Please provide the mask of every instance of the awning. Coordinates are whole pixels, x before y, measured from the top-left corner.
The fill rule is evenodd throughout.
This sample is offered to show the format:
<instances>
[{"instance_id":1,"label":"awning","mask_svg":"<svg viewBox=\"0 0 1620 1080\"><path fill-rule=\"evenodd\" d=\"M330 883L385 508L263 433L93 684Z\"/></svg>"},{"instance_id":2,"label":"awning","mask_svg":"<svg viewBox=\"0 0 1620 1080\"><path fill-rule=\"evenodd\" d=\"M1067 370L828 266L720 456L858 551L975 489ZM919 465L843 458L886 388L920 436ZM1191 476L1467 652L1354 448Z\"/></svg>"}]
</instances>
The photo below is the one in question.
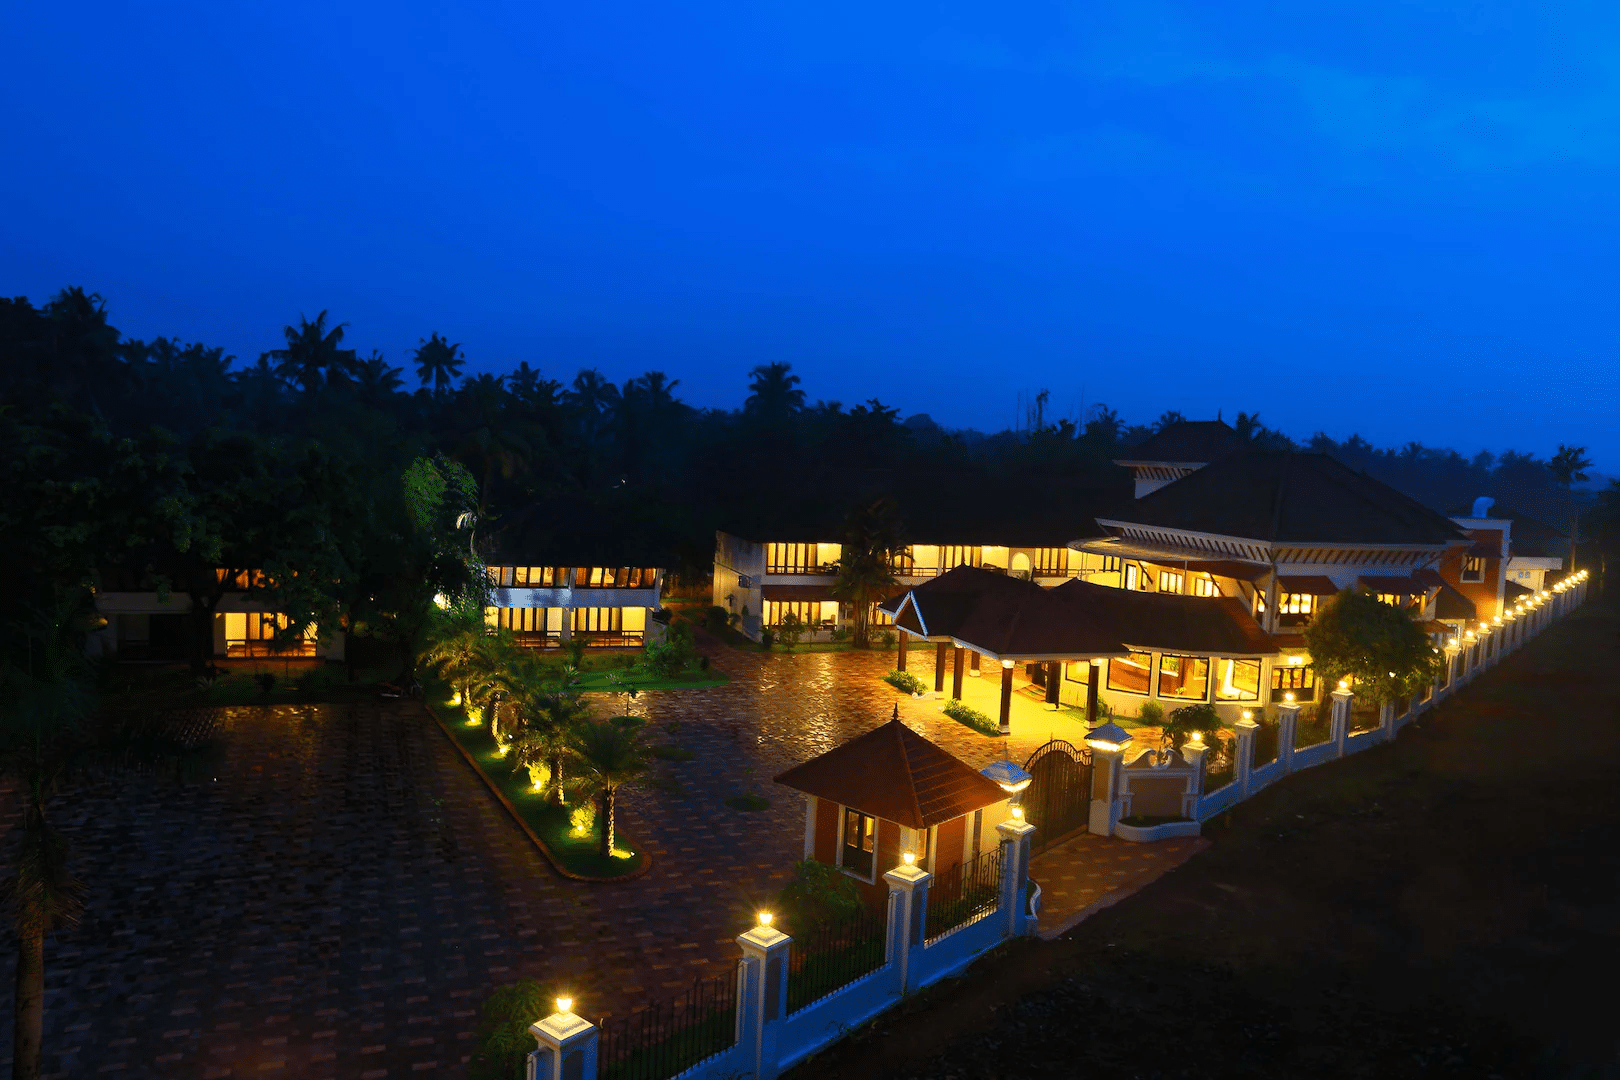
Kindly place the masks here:
<instances>
[{"instance_id":1,"label":"awning","mask_svg":"<svg viewBox=\"0 0 1620 1080\"><path fill-rule=\"evenodd\" d=\"M762 601L815 601L832 600L830 593L831 585L783 584L772 584L768 583L761 586Z\"/></svg>"},{"instance_id":2,"label":"awning","mask_svg":"<svg viewBox=\"0 0 1620 1080\"><path fill-rule=\"evenodd\" d=\"M1278 575L1279 592L1320 596L1337 595L1342 589L1325 575Z\"/></svg>"},{"instance_id":3,"label":"awning","mask_svg":"<svg viewBox=\"0 0 1620 1080\"><path fill-rule=\"evenodd\" d=\"M1424 595L1430 587L1436 587L1420 581L1414 575L1410 577L1388 576L1361 576L1358 581L1373 593L1412 596Z\"/></svg>"},{"instance_id":4,"label":"awning","mask_svg":"<svg viewBox=\"0 0 1620 1080\"><path fill-rule=\"evenodd\" d=\"M1114 537L1107 537L1076 541L1070 545L1073 549L1094 554L1161 563L1178 566L1184 564L1187 570L1252 581L1264 575L1270 568L1268 564L1231 559L1210 559L1207 552Z\"/></svg>"}]
</instances>

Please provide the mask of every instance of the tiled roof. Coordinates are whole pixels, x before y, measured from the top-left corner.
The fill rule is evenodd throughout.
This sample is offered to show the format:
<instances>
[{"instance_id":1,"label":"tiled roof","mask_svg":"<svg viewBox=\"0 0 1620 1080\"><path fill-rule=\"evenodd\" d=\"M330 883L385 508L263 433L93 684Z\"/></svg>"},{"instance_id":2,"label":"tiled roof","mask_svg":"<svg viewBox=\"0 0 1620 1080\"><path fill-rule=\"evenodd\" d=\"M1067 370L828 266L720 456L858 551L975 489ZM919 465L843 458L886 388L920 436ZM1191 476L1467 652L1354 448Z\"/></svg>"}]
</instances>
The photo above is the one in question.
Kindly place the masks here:
<instances>
[{"instance_id":1,"label":"tiled roof","mask_svg":"<svg viewBox=\"0 0 1620 1080\"><path fill-rule=\"evenodd\" d=\"M897 624L903 629L935 638L952 637L998 658L1085 658L1121 655L1126 651L1112 629L1083 611L1078 611L1058 597L1057 592L1025 580L974 567L960 567L914 588Z\"/></svg>"},{"instance_id":2,"label":"tiled roof","mask_svg":"<svg viewBox=\"0 0 1620 1080\"><path fill-rule=\"evenodd\" d=\"M1118 520L1137 524L1280 543L1446 545L1465 539L1453 521L1385 484L1348 467L1326 455L1280 451L1248 450L1226 457L1137 500Z\"/></svg>"},{"instance_id":3,"label":"tiled roof","mask_svg":"<svg viewBox=\"0 0 1620 1080\"><path fill-rule=\"evenodd\" d=\"M1278 651L1278 643L1256 623L1242 600L1230 597L1202 597L1132 591L1101 586L1075 579L1052 590L1053 595L1071 604L1117 639L1132 647L1191 654L1270 655Z\"/></svg>"},{"instance_id":4,"label":"tiled roof","mask_svg":"<svg viewBox=\"0 0 1620 1080\"><path fill-rule=\"evenodd\" d=\"M1436 601L1435 613L1437 619L1474 621L1477 617L1477 609L1474 603L1450 585L1443 585L1439 591Z\"/></svg>"},{"instance_id":5,"label":"tiled roof","mask_svg":"<svg viewBox=\"0 0 1620 1080\"><path fill-rule=\"evenodd\" d=\"M1169 425L1134 447L1122 451L1118 461L1134 463L1211 463L1246 447L1247 443L1234 429L1220 420L1208 421L1182 421Z\"/></svg>"},{"instance_id":6,"label":"tiled roof","mask_svg":"<svg viewBox=\"0 0 1620 1080\"><path fill-rule=\"evenodd\" d=\"M933 743L912 731L897 719L776 776L777 783L912 829L925 829L1001 801L1008 796L998 785Z\"/></svg>"}]
</instances>

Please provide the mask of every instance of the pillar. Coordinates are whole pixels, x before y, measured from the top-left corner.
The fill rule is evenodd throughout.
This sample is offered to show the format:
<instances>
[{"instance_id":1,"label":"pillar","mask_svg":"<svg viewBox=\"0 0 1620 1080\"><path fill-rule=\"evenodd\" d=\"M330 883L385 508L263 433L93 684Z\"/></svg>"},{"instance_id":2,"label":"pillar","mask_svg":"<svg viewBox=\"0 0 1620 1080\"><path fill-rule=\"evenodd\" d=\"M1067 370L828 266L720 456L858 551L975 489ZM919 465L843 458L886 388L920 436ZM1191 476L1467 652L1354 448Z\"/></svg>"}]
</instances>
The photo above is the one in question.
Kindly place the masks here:
<instances>
[{"instance_id":1,"label":"pillar","mask_svg":"<svg viewBox=\"0 0 1620 1080\"><path fill-rule=\"evenodd\" d=\"M587 1021L573 1013L568 999L558 999L559 1011L531 1025L528 1030L537 1043L537 1049L529 1055L526 1076L529 1080L596 1080L599 1030Z\"/></svg>"},{"instance_id":2,"label":"pillar","mask_svg":"<svg viewBox=\"0 0 1620 1080\"><path fill-rule=\"evenodd\" d=\"M964 649L957 645L953 650L952 681L952 700L960 700L962 696L963 680L965 672L965 666Z\"/></svg>"},{"instance_id":3,"label":"pillar","mask_svg":"<svg viewBox=\"0 0 1620 1080\"><path fill-rule=\"evenodd\" d=\"M1059 701L1059 689L1062 676L1062 666L1060 662L1048 662L1046 668L1045 703L1056 707Z\"/></svg>"},{"instance_id":4,"label":"pillar","mask_svg":"<svg viewBox=\"0 0 1620 1080\"><path fill-rule=\"evenodd\" d=\"M737 937L743 955L739 972L738 1033L748 1071L760 1080L774 1080L778 1073L777 1039L786 1008L790 937L769 926L760 925Z\"/></svg>"},{"instance_id":5,"label":"pillar","mask_svg":"<svg viewBox=\"0 0 1620 1080\"><path fill-rule=\"evenodd\" d=\"M980 677L980 666L981 658L979 653L971 651L969 659L969 676L975 678Z\"/></svg>"},{"instance_id":6,"label":"pillar","mask_svg":"<svg viewBox=\"0 0 1620 1080\"><path fill-rule=\"evenodd\" d=\"M897 630L897 645L896 670L903 672L907 670L907 658L908 636L904 631Z\"/></svg>"},{"instance_id":7,"label":"pillar","mask_svg":"<svg viewBox=\"0 0 1620 1080\"><path fill-rule=\"evenodd\" d=\"M1192 771L1184 796L1183 807L1183 815L1191 820L1198 820L1198 805L1204 793L1205 785L1205 760L1209 747L1201 741L1186 743L1180 752Z\"/></svg>"},{"instance_id":8,"label":"pillar","mask_svg":"<svg viewBox=\"0 0 1620 1080\"><path fill-rule=\"evenodd\" d=\"M1236 743L1235 750L1235 771L1234 782L1240 785L1239 790L1244 798L1250 794L1250 778L1253 770L1255 746L1259 725L1254 721L1250 710L1244 709L1241 718L1235 726Z\"/></svg>"},{"instance_id":9,"label":"pillar","mask_svg":"<svg viewBox=\"0 0 1620 1080\"><path fill-rule=\"evenodd\" d=\"M1385 741L1393 741L1396 735L1396 706L1394 700L1385 700L1381 705L1379 724L1379 731Z\"/></svg>"},{"instance_id":10,"label":"pillar","mask_svg":"<svg viewBox=\"0 0 1620 1080\"><path fill-rule=\"evenodd\" d=\"M917 989L918 977L917 966L913 961L925 941L927 894L932 875L918 866L901 865L883 875L889 886L888 960L897 974L898 987L902 995Z\"/></svg>"},{"instance_id":11,"label":"pillar","mask_svg":"<svg viewBox=\"0 0 1620 1080\"><path fill-rule=\"evenodd\" d=\"M1460 651L1460 647L1454 644L1449 644L1445 647L1446 659L1446 673L1445 690L1448 694L1455 691L1458 677Z\"/></svg>"},{"instance_id":12,"label":"pillar","mask_svg":"<svg viewBox=\"0 0 1620 1080\"><path fill-rule=\"evenodd\" d=\"M1010 712L1013 684L1013 660L1002 660L999 720L999 735L1010 735Z\"/></svg>"},{"instance_id":13,"label":"pillar","mask_svg":"<svg viewBox=\"0 0 1620 1080\"><path fill-rule=\"evenodd\" d=\"M998 824L996 828L1001 837L1002 863L1002 902L1008 915L1007 936L1013 938L1033 934L1036 928L1036 920L1029 915L1026 898L1031 848L1031 836L1037 828L1021 818L1015 818Z\"/></svg>"},{"instance_id":14,"label":"pillar","mask_svg":"<svg viewBox=\"0 0 1620 1080\"><path fill-rule=\"evenodd\" d=\"M1086 709L1086 722L1088 730L1098 726L1099 699L1099 687L1101 672L1101 663L1093 659L1089 664Z\"/></svg>"},{"instance_id":15,"label":"pillar","mask_svg":"<svg viewBox=\"0 0 1620 1080\"><path fill-rule=\"evenodd\" d=\"M938 693L944 690L949 642L937 642L936 647L935 670L935 692Z\"/></svg>"},{"instance_id":16,"label":"pillar","mask_svg":"<svg viewBox=\"0 0 1620 1080\"><path fill-rule=\"evenodd\" d=\"M1331 693L1330 734L1330 741L1335 745L1338 756L1343 756L1354 695L1348 688L1337 688Z\"/></svg>"},{"instance_id":17,"label":"pillar","mask_svg":"<svg viewBox=\"0 0 1620 1080\"><path fill-rule=\"evenodd\" d=\"M1277 717L1279 726L1277 759L1281 773L1285 774L1291 771L1300 705L1294 702L1286 702L1278 706Z\"/></svg>"},{"instance_id":18,"label":"pillar","mask_svg":"<svg viewBox=\"0 0 1620 1080\"><path fill-rule=\"evenodd\" d=\"M1090 833L1101 836L1112 836L1119 817L1119 809L1122 779L1121 775L1124 747L1104 749L1090 743L1093 753L1093 786L1088 825Z\"/></svg>"}]
</instances>

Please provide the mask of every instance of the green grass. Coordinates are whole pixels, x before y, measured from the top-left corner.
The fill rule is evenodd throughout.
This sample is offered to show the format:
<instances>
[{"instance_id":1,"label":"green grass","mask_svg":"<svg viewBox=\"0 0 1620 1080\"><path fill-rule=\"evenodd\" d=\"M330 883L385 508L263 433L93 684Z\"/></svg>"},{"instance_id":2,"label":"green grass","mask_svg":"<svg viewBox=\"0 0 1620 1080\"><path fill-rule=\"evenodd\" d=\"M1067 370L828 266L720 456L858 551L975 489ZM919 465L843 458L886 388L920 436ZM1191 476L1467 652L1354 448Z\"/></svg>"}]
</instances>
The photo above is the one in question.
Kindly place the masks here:
<instances>
[{"instance_id":1,"label":"green grass","mask_svg":"<svg viewBox=\"0 0 1620 1080\"><path fill-rule=\"evenodd\" d=\"M707 670L696 668L689 669L672 678L658 678L633 668L614 671L586 671L579 676L574 688L583 693L618 693L629 687L638 691L693 689L723 685L729 682L729 676L711 667ZM620 680L617 685L608 678L611 673Z\"/></svg>"},{"instance_id":2,"label":"green grass","mask_svg":"<svg viewBox=\"0 0 1620 1080\"><path fill-rule=\"evenodd\" d=\"M446 704L441 693L432 705L453 736L471 756L478 767L503 793L521 817L549 849L553 857L572 873L594 877L622 877L637 870L642 864L641 856L620 832L616 834L615 845L618 850L632 852L632 858L604 858L599 854L600 834L596 829L583 838L570 832L569 807L553 805L532 790L526 770L511 768L510 760L497 754L494 740L485 723L469 724L463 708Z\"/></svg>"},{"instance_id":3,"label":"green grass","mask_svg":"<svg viewBox=\"0 0 1620 1080\"><path fill-rule=\"evenodd\" d=\"M695 756L693 752L682 747L665 744L658 744L651 747L651 754L660 760L675 762L683 762L692 760Z\"/></svg>"}]
</instances>

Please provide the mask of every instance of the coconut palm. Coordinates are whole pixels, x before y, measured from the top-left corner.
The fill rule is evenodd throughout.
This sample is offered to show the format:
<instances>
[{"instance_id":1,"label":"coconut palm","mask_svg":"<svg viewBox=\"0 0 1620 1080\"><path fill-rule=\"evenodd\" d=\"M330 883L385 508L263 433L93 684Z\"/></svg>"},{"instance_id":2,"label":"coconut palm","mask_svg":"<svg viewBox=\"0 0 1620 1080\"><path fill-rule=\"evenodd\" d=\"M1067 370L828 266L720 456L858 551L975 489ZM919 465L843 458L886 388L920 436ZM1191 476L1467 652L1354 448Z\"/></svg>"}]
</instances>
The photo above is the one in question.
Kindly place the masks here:
<instances>
[{"instance_id":1,"label":"coconut palm","mask_svg":"<svg viewBox=\"0 0 1620 1080\"><path fill-rule=\"evenodd\" d=\"M896 583L892 570L892 560L905 552L903 529L893 502L886 497L855 507L847 520L836 580L830 591L832 597L849 604L853 619L853 644L859 648L867 648L870 614L873 605L882 600Z\"/></svg>"},{"instance_id":2,"label":"coconut palm","mask_svg":"<svg viewBox=\"0 0 1620 1080\"><path fill-rule=\"evenodd\" d=\"M1588 480L1588 471L1593 463L1586 455L1586 447L1572 447L1560 444L1558 451L1549 462L1548 466L1557 484L1565 491L1568 504L1570 528L1570 558L1569 567L1571 571L1575 570L1579 527L1578 505L1573 489L1574 484Z\"/></svg>"},{"instance_id":3,"label":"coconut palm","mask_svg":"<svg viewBox=\"0 0 1620 1080\"><path fill-rule=\"evenodd\" d=\"M791 364L778 362L754 367L749 373L749 395L745 400L744 413L772 421L787 420L804 408L805 392L798 388L802 380L791 372Z\"/></svg>"},{"instance_id":4,"label":"coconut palm","mask_svg":"<svg viewBox=\"0 0 1620 1080\"><path fill-rule=\"evenodd\" d=\"M559 682L550 667L532 655L527 655L508 667L502 678L502 686L514 702L519 719L513 745L516 768L545 767L547 777L544 786L550 799L558 803L564 795L563 770L574 728L589 714L578 693L570 688L578 669L564 667Z\"/></svg>"},{"instance_id":5,"label":"coconut palm","mask_svg":"<svg viewBox=\"0 0 1620 1080\"><path fill-rule=\"evenodd\" d=\"M347 325L340 323L328 329L326 323L328 312L323 309L312 322L301 315L298 327L286 326L283 331L287 348L269 351L268 356L275 361L276 374L290 383L297 383L307 393L312 393L325 383L345 382L357 368L355 350L340 348Z\"/></svg>"},{"instance_id":6,"label":"coconut palm","mask_svg":"<svg viewBox=\"0 0 1620 1080\"><path fill-rule=\"evenodd\" d=\"M600 853L604 859L612 855L615 835L616 796L620 788L636 783L646 776L652 765L651 753L641 736L640 725L617 724L610 721L585 722L574 727L569 743L569 759L577 774L569 784L570 789L599 800L600 810L598 817L602 825Z\"/></svg>"},{"instance_id":7,"label":"coconut palm","mask_svg":"<svg viewBox=\"0 0 1620 1080\"><path fill-rule=\"evenodd\" d=\"M431 334L429 339L419 339L420 344L413 354L419 380L424 387L431 385L432 393L437 397L442 397L459 374L465 362L460 343L451 343L436 331Z\"/></svg>"}]
</instances>

